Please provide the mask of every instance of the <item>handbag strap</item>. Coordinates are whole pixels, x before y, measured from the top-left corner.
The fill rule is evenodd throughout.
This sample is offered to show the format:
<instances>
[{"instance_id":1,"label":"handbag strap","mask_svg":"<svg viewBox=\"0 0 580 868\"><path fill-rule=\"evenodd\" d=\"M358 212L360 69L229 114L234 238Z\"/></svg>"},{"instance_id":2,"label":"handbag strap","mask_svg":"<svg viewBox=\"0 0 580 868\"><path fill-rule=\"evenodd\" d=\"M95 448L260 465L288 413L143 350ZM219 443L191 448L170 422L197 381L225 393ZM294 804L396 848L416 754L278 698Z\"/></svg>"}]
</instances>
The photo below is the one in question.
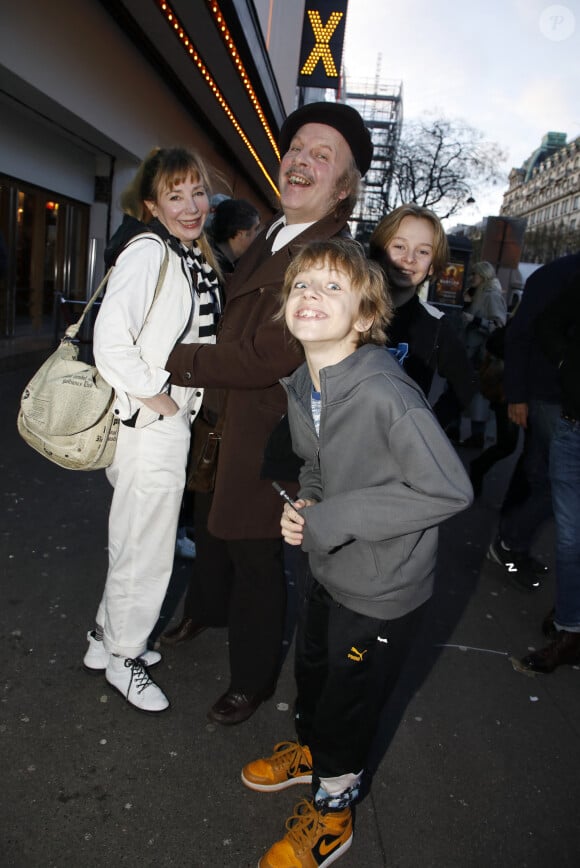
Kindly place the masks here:
<instances>
[{"instance_id":1,"label":"handbag strap","mask_svg":"<svg viewBox=\"0 0 580 868\"><path fill-rule=\"evenodd\" d=\"M77 322L72 324L66 329L63 340L72 340L76 337L85 317L99 296L103 291L115 266L111 266L94 293L86 305L80 317Z\"/></svg>"},{"instance_id":2,"label":"handbag strap","mask_svg":"<svg viewBox=\"0 0 580 868\"><path fill-rule=\"evenodd\" d=\"M158 296L164 281L168 266L168 250L165 244L165 250L164 257L157 280L152 301L142 326L137 337L139 337L148 320L156 300Z\"/></svg>"},{"instance_id":3,"label":"handbag strap","mask_svg":"<svg viewBox=\"0 0 580 868\"><path fill-rule=\"evenodd\" d=\"M90 310L95 302L103 291L116 265L112 265L100 283L98 287L86 305L80 317L77 322L71 325L66 329L63 340L74 340L76 337L86 315ZM164 258L160 270L154 292L153 298L142 328L143 328L150 314L164 281L168 266L168 253L167 246L162 241L164 248Z\"/></svg>"}]
</instances>

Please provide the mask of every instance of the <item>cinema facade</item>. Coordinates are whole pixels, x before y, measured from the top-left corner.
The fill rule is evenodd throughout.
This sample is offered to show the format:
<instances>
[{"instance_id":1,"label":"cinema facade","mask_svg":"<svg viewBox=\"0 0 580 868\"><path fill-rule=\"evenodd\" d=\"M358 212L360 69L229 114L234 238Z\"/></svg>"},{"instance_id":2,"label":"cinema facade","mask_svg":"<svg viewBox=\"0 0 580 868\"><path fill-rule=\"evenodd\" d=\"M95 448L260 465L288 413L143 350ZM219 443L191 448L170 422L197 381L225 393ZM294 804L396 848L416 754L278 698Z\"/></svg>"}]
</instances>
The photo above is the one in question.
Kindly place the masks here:
<instances>
[{"instance_id":1,"label":"cinema facade","mask_svg":"<svg viewBox=\"0 0 580 868\"><path fill-rule=\"evenodd\" d=\"M217 191L252 201L265 219L275 211L277 198L278 131L287 113L294 109L304 2L276 0L173 0L169 3L152 0L23 0L4 5L0 33L0 229L7 262L0 279L0 341L17 341L20 337L49 334L54 330L55 298L84 300L103 273L103 248L122 218L118 198L140 162L153 146L185 145L196 148L222 175Z\"/></svg>"}]
</instances>

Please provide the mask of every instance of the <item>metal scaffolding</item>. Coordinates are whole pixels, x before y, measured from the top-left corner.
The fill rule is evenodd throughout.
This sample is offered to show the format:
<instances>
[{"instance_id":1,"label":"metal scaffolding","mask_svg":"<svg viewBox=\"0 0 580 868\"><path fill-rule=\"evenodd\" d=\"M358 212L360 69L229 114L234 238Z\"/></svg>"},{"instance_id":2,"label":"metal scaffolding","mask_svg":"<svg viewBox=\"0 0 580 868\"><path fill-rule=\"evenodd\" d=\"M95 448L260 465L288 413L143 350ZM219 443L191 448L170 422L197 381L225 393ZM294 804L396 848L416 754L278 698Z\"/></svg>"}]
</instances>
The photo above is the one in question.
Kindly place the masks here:
<instances>
[{"instance_id":1,"label":"metal scaffolding","mask_svg":"<svg viewBox=\"0 0 580 868\"><path fill-rule=\"evenodd\" d=\"M385 211L385 203L388 199L391 182L391 169L400 137L403 117L402 83L398 81L380 81L378 76L373 82L348 82L345 102L357 109L371 133L374 149L371 166L363 180L360 201L351 219L354 236L364 243Z\"/></svg>"}]
</instances>

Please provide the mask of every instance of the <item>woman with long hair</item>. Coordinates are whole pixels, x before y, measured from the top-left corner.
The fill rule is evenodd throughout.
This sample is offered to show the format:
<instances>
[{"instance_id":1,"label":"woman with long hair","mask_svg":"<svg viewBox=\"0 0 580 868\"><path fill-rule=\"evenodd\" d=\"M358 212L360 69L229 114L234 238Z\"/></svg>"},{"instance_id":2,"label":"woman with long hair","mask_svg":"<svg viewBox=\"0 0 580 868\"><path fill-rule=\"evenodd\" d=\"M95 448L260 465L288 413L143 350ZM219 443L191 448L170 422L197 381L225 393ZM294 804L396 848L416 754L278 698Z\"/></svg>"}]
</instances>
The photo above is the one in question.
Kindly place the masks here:
<instances>
[{"instance_id":1,"label":"woman with long hair","mask_svg":"<svg viewBox=\"0 0 580 868\"><path fill-rule=\"evenodd\" d=\"M165 363L174 345L181 340L214 343L217 319L220 311L219 284L211 249L202 232L209 209L210 176L199 155L182 148L156 148L144 161L124 202L130 201L133 221L127 242L111 256L116 262L95 326L94 355L100 374L115 388L115 411L120 421L115 459L106 472L114 490L109 518L108 572L103 596L97 612L95 629L88 634L89 647L83 660L86 670L105 673L105 679L133 705L142 711L159 712L170 706L167 697L149 675L148 667L160 662L161 654L147 649L147 640L158 618L173 567L176 532L183 494L191 424L201 405L204 390L191 386L170 386ZM159 279L164 262L167 268L163 281Z\"/></svg>"}]
</instances>

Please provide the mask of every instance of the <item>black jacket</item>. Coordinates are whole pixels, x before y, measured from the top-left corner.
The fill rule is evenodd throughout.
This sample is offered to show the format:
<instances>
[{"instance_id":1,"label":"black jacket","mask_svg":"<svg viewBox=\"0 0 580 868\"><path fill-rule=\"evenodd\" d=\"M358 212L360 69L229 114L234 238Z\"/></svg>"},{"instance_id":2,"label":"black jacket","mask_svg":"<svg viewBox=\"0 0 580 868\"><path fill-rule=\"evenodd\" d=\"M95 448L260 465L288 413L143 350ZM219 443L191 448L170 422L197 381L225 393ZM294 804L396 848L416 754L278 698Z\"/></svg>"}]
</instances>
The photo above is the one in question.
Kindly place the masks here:
<instances>
[{"instance_id":1,"label":"black jacket","mask_svg":"<svg viewBox=\"0 0 580 868\"><path fill-rule=\"evenodd\" d=\"M521 302L506 334L504 386L506 398L509 403L529 403L530 399L535 399L558 404L562 399L557 365L546 356L538 344L534 329L536 319L561 293L580 276L580 253L558 259L534 272L526 282Z\"/></svg>"},{"instance_id":2,"label":"black jacket","mask_svg":"<svg viewBox=\"0 0 580 868\"><path fill-rule=\"evenodd\" d=\"M567 417L580 421L580 276L569 288L562 292L554 302L546 308L541 317L536 320L536 333L542 350L551 363L557 367L562 393L562 411Z\"/></svg>"},{"instance_id":3,"label":"black jacket","mask_svg":"<svg viewBox=\"0 0 580 868\"><path fill-rule=\"evenodd\" d=\"M452 389L443 393L433 408L436 416L443 427L456 417L457 413L469 405L477 389L477 379L461 338L445 315L432 305L423 302L415 294L409 301L395 309L393 319L388 332L388 346L394 350L405 371L421 388L428 397L435 373L448 382Z\"/></svg>"},{"instance_id":4,"label":"black jacket","mask_svg":"<svg viewBox=\"0 0 580 868\"><path fill-rule=\"evenodd\" d=\"M111 238L104 252L104 258L106 270L115 264L117 257L131 239L136 236L144 232L148 231L148 226L137 219L127 214L125 214L121 223Z\"/></svg>"}]
</instances>

